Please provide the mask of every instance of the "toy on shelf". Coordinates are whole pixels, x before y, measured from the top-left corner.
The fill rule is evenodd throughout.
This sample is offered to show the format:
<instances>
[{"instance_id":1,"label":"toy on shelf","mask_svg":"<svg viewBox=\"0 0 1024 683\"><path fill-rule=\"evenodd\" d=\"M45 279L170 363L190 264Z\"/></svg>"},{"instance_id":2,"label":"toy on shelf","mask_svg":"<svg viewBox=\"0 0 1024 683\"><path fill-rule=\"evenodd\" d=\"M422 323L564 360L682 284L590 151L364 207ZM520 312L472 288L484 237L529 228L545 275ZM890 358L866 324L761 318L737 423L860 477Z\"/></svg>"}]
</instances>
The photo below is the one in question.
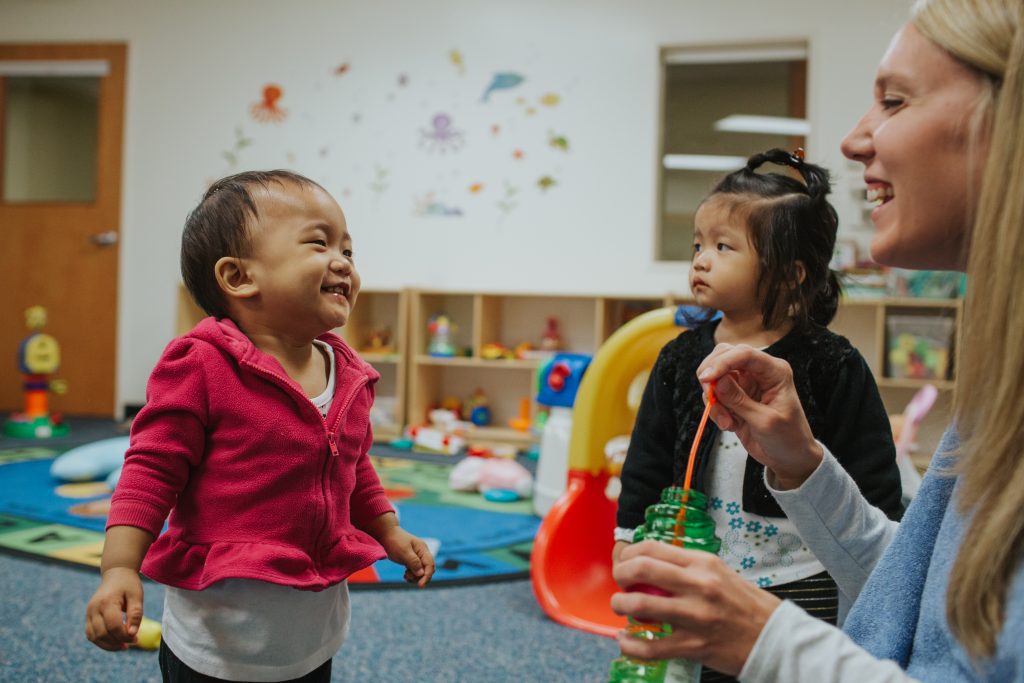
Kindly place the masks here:
<instances>
[{"instance_id":1,"label":"toy on shelf","mask_svg":"<svg viewBox=\"0 0 1024 683\"><path fill-rule=\"evenodd\" d=\"M456 420L461 420L464 418L463 409L463 402L460 398L453 396L449 396L444 398L439 406L442 411L447 411L454 415ZM432 419L430 413L428 413L428 420Z\"/></svg>"},{"instance_id":2,"label":"toy on shelf","mask_svg":"<svg viewBox=\"0 0 1024 683\"><path fill-rule=\"evenodd\" d=\"M23 412L11 414L4 424L4 435L21 438L44 438L61 437L69 434L69 428L60 415L49 413L48 396L49 391L59 394L65 393L67 386L63 380L48 379L60 367L60 347L55 338L40 331L47 324L47 310L41 306L33 306L25 311L26 326L32 331L21 343L18 352L18 366L24 377L25 404Z\"/></svg>"},{"instance_id":3,"label":"toy on shelf","mask_svg":"<svg viewBox=\"0 0 1024 683\"><path fill-rule=\"evenodd\" d=\"M888 360L888 376L895 378L920 379L947 379L951 341L954 324L951 317L934 317L893 315L888 317L887 322L889 337Z\"/></svg>"},{"instance_id":4,"label":"toy on shelf","mask_svg":"<svg viewBox=\"0 0 1024 683\"><path fill-rule=\"evenodd\" d=\"M488 399L486 394L481 388L477 388L469 400L467 405L468 417L469 421L474 425L478 427L486 426L490 424L492 417Z\"/></svg>"},{"instance_id":5,"label":"toy on shelf","mask_svg":"<svg viewBox=\"0 0 1024 683\"><path fill-rule=\"evenodd\" d=\"M436 357L455 357L456 349L452 336L457 328L446 314L440 313L431 317L428 322L428 332L431 334L427 349L428 355Z\"/></svg>"},{"instance_id":6,"label":"toy on shelf","mask_svg":"<svg viewBox=\"0 0 1024 683\"><path fill-rule=\"evenodd\" d=\"M392 342L392 334L390 328L385 327L378 329L372 330L367 339L366 346L361 350L365 353L373 353L386 354L395 352L395 348Z\"/></svg>"},{"instance_id":7,"label":"toy on shelf","mask_svg":"<svg viewBox=\"0 0 1024 683\"><path fill-rule=\"evenodd\" d=\"M519 412L518 416L510 419L508 423L510 427L518 431L526 432L531 428L530 411L530 398L524 397L519 400Z\"/></svg>"},{"instance_id":8,"label":"toy on shelf","mask_svg":"<svg viewBox=\"0 0 1024 683\"><path fill-rule=\"evenodd\" d=\"M563 342L559 330L559 323L557 318L551 316L547 318L545 331L543 333L540 346L544 351L560 351L563 347Z\"/></svg>"},{"instance_id":9,"label":"toy on shelf","mask_svg":"<svg viewBox=\"0 0 1024 683\"><path fill-rule=\"evenodd\" d=\"M410 426L407 430L407 437L412 443L412 450L422 452L446 455L454 455L462 451L466 444L464 436L466 424L459 419L459 415L453 411L442 409L434 409L429 414L430 424Z\"/></svg>"},{"instance_id":10,"label":"toy on shelf","mask_svg":"<svg viewBox=\"0 0 1024 683\"><path fill-rule=\"evenodd\" d=\"M966 292L966 275L962 273L945 271L918 271L895 268L888 270L887 279L887 291L890 296L905 297L948 298L963 297Z\"/></svg>"},{"instance_id":11,"label":"toy on shelf","mask_svg":"<svg viewBox=\"0 0 1024 683\"><path fill-rule=\"evenodd\" d=\"M502 344L497 342L490 342L482 345L480 349L480 357L485 360L499 360L510 359L514 357L514 353Z\"/></svg>"},{"instance_id":12,"label":"toy on shelf","mask_svg":"<svg viewBox=\"0 0 1024 683\"><path fill-rule=\"evenodd\" d=\"M518 360L534 358L537 356L537 351L531 343L527 341L518 343L513 350L513 356Z\"/></svg>"}]
</instances>

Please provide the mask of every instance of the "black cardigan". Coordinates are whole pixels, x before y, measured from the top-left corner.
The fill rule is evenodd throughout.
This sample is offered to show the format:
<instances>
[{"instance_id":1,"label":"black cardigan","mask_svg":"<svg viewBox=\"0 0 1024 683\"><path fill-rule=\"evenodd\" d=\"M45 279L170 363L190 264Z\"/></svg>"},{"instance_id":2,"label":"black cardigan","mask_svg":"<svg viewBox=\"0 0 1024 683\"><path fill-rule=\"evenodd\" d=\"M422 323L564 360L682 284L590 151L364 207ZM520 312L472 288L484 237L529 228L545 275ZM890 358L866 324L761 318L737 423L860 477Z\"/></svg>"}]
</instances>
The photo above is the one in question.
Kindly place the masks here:
<instances>
[{"instance_id":1,"label":"black cardigan","mask_svg":"<svg viewBox=\"0 0 1024 683\"><path fill-rule=\"evenodd\" d=\"M787 361L792 368L796 390L814 436L827 447L856 482L865 498L895 520L902 516L901 487L890 423L873 377L863 357L848 340L818 325L806 330L795 329L766 349L767 353ZM618 503L617 525L631 529L643 524L645 507L657 501L661 490L672 483L682 485L691 443L704 408L696 368L715 347L714 334L717 321L683 333L662 348L644 391L621 476L622 488ZM785 516L763 481L763 466L748 455L743 484L742 506L745 511L772 518ZM699 449L691 486L704 492L707 464L720 430L709 420Z\"/></svg>"}]
</instances>

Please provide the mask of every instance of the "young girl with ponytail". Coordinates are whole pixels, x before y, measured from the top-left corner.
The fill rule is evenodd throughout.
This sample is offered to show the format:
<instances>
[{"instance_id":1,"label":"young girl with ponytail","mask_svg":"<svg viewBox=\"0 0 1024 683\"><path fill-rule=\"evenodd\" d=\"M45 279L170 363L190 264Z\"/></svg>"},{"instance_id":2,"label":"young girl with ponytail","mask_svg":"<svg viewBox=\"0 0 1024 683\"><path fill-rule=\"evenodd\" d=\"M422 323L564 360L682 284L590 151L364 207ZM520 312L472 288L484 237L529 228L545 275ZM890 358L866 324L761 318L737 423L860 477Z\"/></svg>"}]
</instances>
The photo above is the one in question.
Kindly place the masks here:
<instances>
[{"instance_id":1,"label":"young girl with ponytail","mask_svg":"<svg viewBox=\"0 0 1024 683\"><path fill-rule=\"evenodd\" d=\"M900 482L890 424L868 364L848 340L826 329L837 311L840 290L836 273L829 268L837 234L837 213L826 198L830 188L827 170L802 160L803 153L774 149L751 157L745 167L724 177L701 204L696 214L690 284L694 299L708 314L662 349L647 383L624 466L617 518L615 557L632 539L632 531L643 523L645 507L657 501L661 489L683 481L691 444L704 407L696 369L719 343L746 344L790 363L796 388L814 435L829 448L869 500L894 520L902 515ZM749 581L803 607L812 614L835 624L840 602L836 584L808 548L764 484L764 467L748 455L733 432L722 432L709 421L698 453L691 485L708 496L709 511L723 540L720 555L727 565ZM766 162L790 167L804 182L784 174L755 172ZM730 680L706 669L703 680Z\"/></svg>"}]
</instances>

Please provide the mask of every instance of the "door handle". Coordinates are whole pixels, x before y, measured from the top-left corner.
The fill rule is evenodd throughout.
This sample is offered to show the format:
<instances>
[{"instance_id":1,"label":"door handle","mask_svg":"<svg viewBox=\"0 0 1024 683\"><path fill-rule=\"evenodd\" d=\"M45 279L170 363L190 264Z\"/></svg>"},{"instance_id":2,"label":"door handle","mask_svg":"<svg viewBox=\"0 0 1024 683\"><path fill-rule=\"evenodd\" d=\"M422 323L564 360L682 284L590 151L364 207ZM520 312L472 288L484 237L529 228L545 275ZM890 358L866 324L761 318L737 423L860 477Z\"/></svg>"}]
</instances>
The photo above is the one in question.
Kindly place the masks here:
<instances>
[{"instance_id":1,"label":"door handle","mask_svg":"<svg viewBox=\"0 0 1024 683\"><path fill-rule=\"evenodd\" d=\"M112 230L94 234L89 237L90 241L94 244L101 247L108 247L116 245L119 239L119 235L117 231Z\"/></svg>"}]
</instances>

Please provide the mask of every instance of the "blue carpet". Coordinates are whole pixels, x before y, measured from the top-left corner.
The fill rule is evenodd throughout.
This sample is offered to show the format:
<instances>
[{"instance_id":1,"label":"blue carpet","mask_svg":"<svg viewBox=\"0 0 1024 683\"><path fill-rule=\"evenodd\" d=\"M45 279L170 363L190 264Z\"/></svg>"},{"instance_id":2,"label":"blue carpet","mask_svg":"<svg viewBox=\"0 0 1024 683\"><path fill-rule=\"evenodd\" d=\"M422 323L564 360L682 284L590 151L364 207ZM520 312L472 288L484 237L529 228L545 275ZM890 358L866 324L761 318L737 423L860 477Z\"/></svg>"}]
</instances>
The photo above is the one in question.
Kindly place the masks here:
<instances>
[{"instance_id":1,"label":"blue carpet","mask_svg":"<svg viewBox=\"0 0 1024 683\"><path fill-rule=\"evenodd\" d=\"M418 459L373 456L374 465L399 514L402 525L414 535L438 540L437 571L431 585L471 583L527 577L529 570L529 556L539 523L528 502L496 503L484 500L479 494L450 491L447 485L448 471L457 458ZM24 443L0 452L0 550L43 557L51 560L93 567L99 564L109 490L100 482L66 484L49 476L52 459L68 445ZM404 568L385 559L352 579L352 588L407 587L403 579ZM374 452L388 450L375 445Z\"/></svg>"}]
</instances>

